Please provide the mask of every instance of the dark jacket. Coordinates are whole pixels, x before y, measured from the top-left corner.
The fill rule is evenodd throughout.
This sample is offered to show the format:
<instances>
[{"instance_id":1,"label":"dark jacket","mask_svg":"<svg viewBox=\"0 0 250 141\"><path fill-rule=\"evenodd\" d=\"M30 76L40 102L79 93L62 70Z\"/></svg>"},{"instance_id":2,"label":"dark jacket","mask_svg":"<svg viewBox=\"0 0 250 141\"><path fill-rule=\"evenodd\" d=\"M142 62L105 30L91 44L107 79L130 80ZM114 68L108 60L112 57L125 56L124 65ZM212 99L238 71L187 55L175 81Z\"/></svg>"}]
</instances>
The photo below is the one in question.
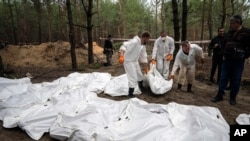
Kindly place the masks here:
<instances>
[{"instance_id":1,"label":"dark jacket","mask_svg":"<svg viewBox=\"0 0 250 141\"><path fill-rule=\"evenodd\" d=\"M209 45L209 49L212 49L213 51L213 58L215 58L222 59L223 55L224 41L224 36L217 36L212 39L210 44ZM218 47L214 48L215 44L218 44Z\"/></svg>"},{"instance_id":2,"label":"dark jacket","mask_svg":"<svg viewBox=\"0 0 250 141\"><path fill-rule=\"evenodd\" d=\"M249 57L250 55L250 31L248 28L242 27L243 28L238 31L230 31L226 34L225 39L225 46L223 52L223 54L226 59L235 60L243 60Z\"/></svg>"},{"instance_id":3,"label":"dark jacket","mask_svg":"<svg viewBox=\"0 0 250 141\"><path fill-rule=\"evenodd\" d=\"M112 40L107 40L109 39L105 40L104 49L104 54L111 53L113 53L113 45L111 41Z\"/></svg>"}]
</instances>

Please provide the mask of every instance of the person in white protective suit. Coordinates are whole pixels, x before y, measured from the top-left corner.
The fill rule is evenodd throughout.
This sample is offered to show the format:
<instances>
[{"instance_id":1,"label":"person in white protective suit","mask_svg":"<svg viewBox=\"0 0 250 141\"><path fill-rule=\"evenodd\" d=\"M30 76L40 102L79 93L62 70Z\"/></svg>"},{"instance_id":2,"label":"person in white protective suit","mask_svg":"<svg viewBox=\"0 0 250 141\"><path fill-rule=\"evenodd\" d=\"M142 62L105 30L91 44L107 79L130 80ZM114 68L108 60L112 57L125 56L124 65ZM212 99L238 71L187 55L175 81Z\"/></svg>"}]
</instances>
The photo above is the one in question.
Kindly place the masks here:
<instances>
[{"instance_id":1,"label":"person in white protective suit","mask_svg":"<svg viewBox=\"0 0 250 141\"><path fill-rule=\"evenodd\" d=\"M174 39L173 38L166 35L166 32L162 31L164 32L161 32L160 37L155 41L153 49L152 56L151 64L156 64L157 69L160 73L165 79L168 79L169 75L169 68L170 62L173 58L173 54L175 47L174 43Z\"/></svg>"},{"instance_id":2,"label":"person in white protective suit","mask_svg":"<svg viewBox=\"0 0 250 141\"><path fill-rule=\"evenodd\" d=\"M142 33L141 37L135 36L131 39L128 41L124 42L122 46L120 48L119 63L124 65L124 68L128 78L128 84L129 88L128 95L130 98L134 97L133 93L135 88L136 88L138 84L140 89L142 92L144 88L143 85L143 75L138 61L140 57L140 61L142 62L146 73L148 72L148 64L146 48L145 46L148 41L149 41L150 35L148 32L143 32L145 33Z\"/></svg>"},{"instance_id":3,"label":"person in white protective suit","mask_svg":"<svg viewBox=\"0 0 250 141\"><path fill-rule=\"evenodd\" d=\"M173 79L178 68L180 68L179 73L178 81L177 92L179 92L180 91L183 84L184 84L185 78L186 77L188 85L187 86L187 92L193 93L192 89L192 85L195 78L195 72L196 66L195 68L196 62L196 57L200 57L201 63L204 64L204 56L202 48L196 44L191 44L187 41L183 41L181 44L181 48L178 52L175 58L175 61L172 70L171 74L170 79Z\"/></svg>"}]
</instances>

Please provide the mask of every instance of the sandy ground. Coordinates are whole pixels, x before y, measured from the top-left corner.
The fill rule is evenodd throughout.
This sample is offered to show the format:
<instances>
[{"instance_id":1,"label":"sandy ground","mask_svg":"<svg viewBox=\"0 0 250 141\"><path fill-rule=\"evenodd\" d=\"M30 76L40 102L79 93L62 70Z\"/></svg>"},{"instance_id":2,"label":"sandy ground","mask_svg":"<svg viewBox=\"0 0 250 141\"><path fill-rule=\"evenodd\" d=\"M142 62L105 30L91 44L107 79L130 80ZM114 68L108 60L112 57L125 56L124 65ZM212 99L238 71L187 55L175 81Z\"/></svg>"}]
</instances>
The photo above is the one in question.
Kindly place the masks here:
<instances>
[{"instance_id":1,"label":"sandy ground","mask_svg":"<svg viewBox=\"0 0 250 141\"><path fill-rule=\"evenodd\" d=\"M0 54L2 57L5 67L14 72L14 74L8 74L11 78L18 77L24 77L28 72L33 76L32 81L34 83L38 83L46 81L52 81L60 77L65 76L73 72L71 68L70 50L68 42L57 42L55 43L45 43L38 46L25 45L21 47L17 46L10 46L6 49L0 50ZM186 85L183 86L183 91L176 93L176 84L175 82L172 90L163 95L154 95L148 87L147 90L137 97L148 102L166 104L173 101L182 104L202 106L210 106L219 108L226 121L231 125L236 124L235 120L238 115L242 113L250 114L250 96L249 89L250 91L249 74L250 74L248 61L246 63L242 81L242 85L237 98L237 105L232 107L229 103L229 91L226 91L223 102L215 103L210 102L210 99L216 95L218 88L217 84L212 84L208 82L211 66L211 57L206 57L204 66L202 68L198 63L196 74L196 81L193 88L194 93L192 94L186 92ZM79 68L78 72L84 73L89 72L108 72L115 76L123 74L124 72L123 66L117 63L117 51L113 56L113 66L109 66L93 67L86 65L87 57L87 50L83 48L77 48L76 50ZM6 129L2 127L2 121L0 121L0 141L31 141L32 139L23 131L20 128ZM94 49L95 59L101 64L105 62L105 56L103 56L101 47L95 44ZM103 93L98 96L116 100L124 100L128 97L112 97ZM48 134L45 134L41 140L42 141L52 141ZM150 46L147 50L150 57L152 49Z\"/></svg>"}]
</instances>

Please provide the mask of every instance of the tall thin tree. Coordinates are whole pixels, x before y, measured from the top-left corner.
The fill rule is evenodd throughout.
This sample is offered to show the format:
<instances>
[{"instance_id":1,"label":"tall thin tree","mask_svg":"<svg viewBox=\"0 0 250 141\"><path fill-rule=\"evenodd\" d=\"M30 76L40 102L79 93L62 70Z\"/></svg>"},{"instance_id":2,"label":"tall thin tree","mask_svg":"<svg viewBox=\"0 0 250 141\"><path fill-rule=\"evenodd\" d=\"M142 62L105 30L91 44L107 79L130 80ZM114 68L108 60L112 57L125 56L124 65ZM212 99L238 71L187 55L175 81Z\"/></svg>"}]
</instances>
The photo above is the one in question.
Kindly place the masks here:
<instances>
[{"instance_id":1,"label":"tall thin tree","mask_svg":"<svg viewBox=\"0 0 250 141\"><path fill-rule=\"evenodd\" d=\"M158 35L158 5L159 5L161 1L159 0L153 0L152 3L155 7L155 37L159 36Z\"/></svg>"},{"instance_id":2,"label":"tall thin tree","mask_svg":"<svg viewBox=\"0 0 250 141\"><path fill-rule=\"evenodd\" d=\"M222 14L221 23L221 27L224 27L225 26L226 14L226 8L227 10L226 5L226 0L222 0Z\"/></svg>"},{"instance_id":3,"label":"tall thin tree","mask_svg":"<svg viewBox=\"0 0 250 141\"><path fill-rule=\"evenodd\" d=\"M165 11L166 11L165 4L165 0L161 0L161 9L160 13L161 11L160 15L160 19L162 23L161 27L162 25L162 29L160 30L164 31L165 30L165 26L166 18L167 17Z\"/></svg>"},{"instance_id":4,"label":"tall thin tree","mask_svg":"<svg viewBox=\"0 0 250 141\"><path fill-rule=\"evenodd\" d=\"M178 8L178 4L177 0L172 0L173 17L174 31L174 37L175 41L179 41L180 39L180 34L179 19ZM174 54L175 55L176 55L179 49L179 44L177 43L175 43L175 49L176 47Z\"/></svg>"},{"instance_id":5,"label":"tall thin tree","mask_svg":"<svg viewBox=\"0 0 250 141\"><path fill-rule=\"evenodd\" d=\"M75 44L74 31L73 20L71 8L70 0L66 0L67 12L68 16L69 28L69 36L71 48L71 56L72 64L72 68L75 69L77 68L77 63L75 51Z\"/></svg>"},{"instance_id":6,"label":"tall thin tree","mask_svg":"<svg viewBox=\"0 0 250 141\"><path fill-rule=\"evenodd\" d=\"M187 0L183 0L182 3L182 35L181 39L182 41L186 40L187 36L187 19L188 13Z\"/></svg>"},{"instance_id":7,"label":"tall thin tree","mask_svg":"<svg viewBox=\"0 0 250 141\"><path fill-rule=\"evenodd\" d=\"M232 13L233 16L235 13L235 9L234 0L231 0Z\"/></svg>"},{"instance_id":8,"label":"tall thin tree","mask_svg":"<svg viewBox=\"0 0 250 141\"><path fill-rule=\"evenodd\" d=\"M52 39L52 13L51 2L53 1L49 0L45 0L45 2L47 13L47 18L48 32L48 39L50 43Z\"/></svg>"},{"instance_id":9,"label":"tall thin tree","mask_svg":"<svg viewBox=\"0 0 250 141\"><path fill-rule=\"evenodd\" d=\"M213 14L212 16L213 12L213 1L215 0L210 0L209 3L208 18L207 22L209 34L209 39L211 40L213 36ZM208 56L211 56L212 50L210 49L208 49Z\"/></svg>"},{"instance_id":10,"label":"tall thin tree","mask_svg":"<svg viewBox=\"0 0 250 141\"><path fill-rule=\"evenodd\" d=\"M17 44L18 43L16 31L15 23L14 22L14 18L13 14L12 5L10 1L11 0L8 0L8 4L10 12L11 23L14 40L14 43Z\"/></svg>"},{"instance_id":11,"label":"tall thin tree","mask_svg":"<svg viewBox=\"0 0 250 141\"><path fill-rule=\"evenodd\" d=\"M41 22L42 16L41 18L42 14L42 4L40 0L31 0L34 4L35 9L37 16L38 31L38 42L41 43L42 41L42 34L41 36L42 33L42 29Z\"/></svg>"},{"instance_id":12,"label":"tall thin tree","mask_svg":"<svg viewBox=\"0 0 250 141\"><path fill-rule=\"evenodd\" d=\"M90 64L94 63L93 50L92 35L92 31L93 27L92 22L92 17L94 13L92 12L93 6L93 0L81 0L82 4L83 7L87 17L87 25L84 27L87 29L88 39L88 63Z\"/></svg>"},{"instance_id":13,"label":"tall thin tree","mask_svg":"<svg viewBox=\"0 0 250 141\"><path fill-rule=\"evenodd\" d=\"M124 11L123 13L124 9L123 10L124 2L123 0L122 0L118 0L119 8L119 17L117 18L119 18L118 33L118 34L121 39L124 35L125 37L126 31L125 25L126 23L125 24L126 19L125 21Z\"/></svg>"},{"instance_id":14,"label":"tall thin tree","mask_svg":"<svg viewBox=\"0 0 250 141\"><path fill-rule=\"evenodd\" d=\"M209 34L209 39L212 39L213 35L213 14L212 16L213 12L213 1L215 0L210 0L209 2L208 19L207 21Z\"/></svg>"},{"instance_id":15,"label":"tall thin tree","mask_svg":"<svg viewBox=\"0 0 250 141\"><path fill-rule=\"evenodd\" d=\"M202 21L201 25L202 23L201 28L201 36L200 40L202 41L204 37L203 38L204 34L204 28L205 24L204 26L205 20L205 12L206 4L206 0L203 0L203 4L202 13ZM203 47L203 43L201 41L201 47Z\"/></svg>"}]
</instances>

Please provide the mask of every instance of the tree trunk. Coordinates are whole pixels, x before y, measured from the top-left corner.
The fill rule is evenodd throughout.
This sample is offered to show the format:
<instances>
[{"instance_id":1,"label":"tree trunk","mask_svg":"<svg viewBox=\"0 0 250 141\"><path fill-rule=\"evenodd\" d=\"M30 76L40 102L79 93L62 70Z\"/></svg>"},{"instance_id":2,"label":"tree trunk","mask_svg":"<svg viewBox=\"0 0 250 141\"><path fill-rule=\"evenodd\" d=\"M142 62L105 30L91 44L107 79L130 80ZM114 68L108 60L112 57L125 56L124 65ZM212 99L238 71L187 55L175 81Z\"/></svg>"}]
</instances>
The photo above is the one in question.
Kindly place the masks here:
<instances>
[{"instance_id":1,"label":"tree trunk","mask_svg":"<svg viewBox=\"0 0 250 141\"><path fill-rule=\"evenodd\" d=\"M51 1L52 0L46 0L46 5L48 17L47 17L48 31L48 41L51 42L51 33L52 35L51 30L51 14L52 10L50 5Z\"/></svg>"},{"instance_id":2,"label":"tree trunk","mask_svg":"<svg viewBox=\"0 0 250 141\"><path fill-rule=\"evenodd\" d=\"M152 3L155 7L155 37L157 38L159 36L158 29L158 6L161 1L159 0L153 0Z\"/></svg>"},{"instance_id":3,"label":"tree trunk","mask_svg":"<svg viewBox=\"0 0 250 141\"><path fill-rule=\"evenodd\" d=\"M225 23L226 15L226 0L223 0L222 3L222 14L221 23L221 27L224 27Z\"/></svg>"},{"instance_id":4,"label":"tree trunk","mask_svg":"<svg viewBox=\"0 0 250 141\"><path fill-rule=\"evenodd\" d=\"M212 39L213 35L213 14L212 16L213 12L213 0L210 0L208 14L208 20L207 21L209 33L209 39Z\"/></svg>"},{"instance_id":5,"label":"tree trunk","mask_svg":"<svg viewBox=\"0 0 250 141\"><path fill-rule=\"evenodd\" d=\"M77 63L75 50L75 46L74 31L73 20L71 8L70 0L66 0L67 10L68 15L69 29L69 36L71 48L71 56L72 64L72 68L75 69L77 68Z\"/></svg>"},{"instance_id":6,"label":"tree trunk","mask_svg":"<svg viewBox=\"0 0 250 141\"><path fill-rule=\"evenodd\" d=\"M0 57L0 77L4 77L4 64L3 66L1 55Z\"/></svg>"},{"instance_id":7,"label":"tree trunk","mask_svg":"<svg viewBox=\"0 0 250 141\"><path fill-rule=\"evenodd\" d=\"M89 0L89 4L88 13L89 13L87 17L87 25L88 41L88 46L89 44L88 49L88 63L90 64L94 63L93 50L92 34L92 10L93 0Z\"/></svg>"},{"instance_id":8,"label":"tree trunk","mask_svg":"<svg viewBox=\"0 0 250 141\"><path fill-rule=\"evenodd\" d=\"M17 36L16 31L15 22L14 24L14 19L13 15L12 6L10 2L10 0L8 0L8 4L10 12L11 23L13 36L14 38L14 44L18 44Z\"/></svg>"},{"instance_id":9,"label":"tree trunk","mask_svg":"<svg viewBox=\"0 0 250 141\"><path fill-rule=\"evenodd\" d=\"M98 40L101 35L101 31L100 22L100 2L101 1L97 0L97 15L98 13L97 18L97 27L98 25L97 31L98 29L97 34L98 36L96 40L100 41ZM108 30L108 32L109 32L109 31Z\"/></svg>"},{"instance_id":10,"label":"tree trunk","mask_svg":"<svg viewBox=\"0 0 250 141\"><path fill-rule=\"evenodd\" d=\"M166 17L165 9L166 11L165 6L165 0L162 0L161 3L161 17L162 25L162 29L160 30L165 31L165 27Z\"/></svg>"},{"instance_id":11,"label":"tree trunk","mask_svg":"<svg viewBox=\"0 0 250 141\"><path fill-rule=\"evenodd\" d=\"M118 5L119 3L119 18L118 33L120 38L124 37L125 33L125 21L123 11L123 7L122 9L123 5L123 1L121 0L119 0Z\"/></svg>"},{"instance_id":12,"label":"tree trunk","mask_svg":"<svg viewBox=\"0 0 250 141\"><path fill-rule=\"evenodd\" d=\"M204 32L204 28L205 16L205 10L206 0L203 0L203 4L202 15L202 21L201 25L202 23L201 30L201 39L199 40L203 41ZM201 46L203 49L203 44L201 41Z\"/></svg>"},{"instance_id":13,"label":"tree trunk","mask_svg":"<svg viewBox=\"0 0 250 141\"><path fill-rule=\"evenodd\" d=\"M42 39L41 31L42 33L41 28L41 22L42 16L41 18L42 10L42 2L41 4L40 0L32 0L32 1L34 4L35 9L37 17L38 31L38 39L39 45L42 41L41 37Z\"/></svg>"},{"instance_id":14,"label":"tree trunk","mask_svg":"<svg viewBox=\"0 0 250 141\"><path fill-rule=\"evenodd\" d=\"M155 36L157 39L158 35L158 23L157 25L158 21L157 23L158 15L158 9L157 11L158 5L158 0L155 0L155 9L156 7L155 12Z\"/></svg>"},{"instance_id":15,"label":"tree trunk","mask_svg":"<svg viewBox=\"0 0 250 141\"><path fill-rule=\"evenodd\" d=\"M235 13L235 9L234 0L231 0L232 13L233 16Z\"/></svg>"},{"instance_id":16,"label":"tree trunk","mask_svg":"<svg viewBox=\"0 0 250 141\"><path fill-rule=\"evenodd\" d=\"M209 35L209 36L210 41L213 37L213 14L212 16L213 10L213 0L210 0L209 5L208 20L207 20ZM208 49L208 56L211 56L212 54L212 50L210 49Z\"/></svg>"},{"instance_id":17,"label":"tree trunk","mask_svg":"<svg viewBox=\"0 0 250 141\"><path fill-rule=\"evenodd\" d=\"M86 29L87 27L88 41L88 62L89 64L93 64L94 62L93 50L92 35L92 27L93 29L92 21L93 11L92 13L93 5L93 0L88 0L88 6L86 3L86 6L84 0L82 0L82 4L86 13L87 17L87 25Z\"/></svg>"},{"instance_id":18,"label":"tree trunk","mask_svg":"<svg viewBox=\"0 0 250 141\"><path fill-rule=\"evenodd\" d=\"M173 16L174 32L174 37L175 41L179 41L180 39L180 33L179 29L180 31L179 23L178 8L177 0L172 0ZM174 55L176 55L179 49L179 44L177 43L175 43L175 48Z\"/></svg>"},{"instance_id":19,"label":"tree trunk","mask_svg":"<svg viewBox=\"0 0 250 141\"><path fill-rule=\"evenodd\" d=\"M187 32L187 17L188 11L187 4L187 0L183 0L183 4L182 7L183 5L182 14L182 35L181 40L184 41L186 40Z\"/></svg>"},{"instance_id":20,"label":"tree trunk","mask_svg":"<svg viewBox=\"0 0 250 141\"><path fill-rule=\"evenodd\" d=\"M23 28L21 32L23 42L27 44L29 43L29 39L32 37L29 33L31 32L29 25L30 26L28 22L28 13L30 13L26 11L29 11L29 1L27 0L22 0L23 6L22 4L23 13L24 11L23 16L24 17L21 17L22 28Z\"/></svg>"}]
</instances>

